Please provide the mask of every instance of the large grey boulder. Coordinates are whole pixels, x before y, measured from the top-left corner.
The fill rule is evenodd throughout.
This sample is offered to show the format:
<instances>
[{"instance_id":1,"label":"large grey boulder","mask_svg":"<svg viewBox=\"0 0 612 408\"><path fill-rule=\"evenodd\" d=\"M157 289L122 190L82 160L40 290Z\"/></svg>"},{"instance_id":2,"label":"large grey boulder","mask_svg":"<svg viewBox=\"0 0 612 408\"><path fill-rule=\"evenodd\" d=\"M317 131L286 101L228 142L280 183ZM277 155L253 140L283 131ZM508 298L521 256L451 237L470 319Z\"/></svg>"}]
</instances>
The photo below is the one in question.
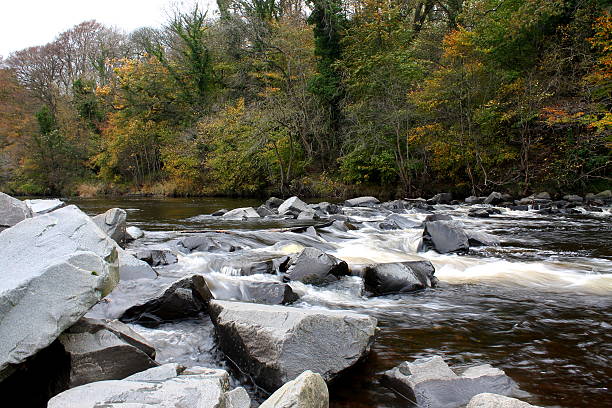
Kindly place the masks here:
<instances>
[{"instance_id":1,"label":"large grey boulder","mask_svg":"<svg viewBox=\"0 0 612 408\"><path fill-rule=\"evenodd\" d=\"M251 375L257 384L270 391L276 390L285 383L298 377L302 372L309 370L322 375L323 379L329 381L364 357L369 351L375 339L377 320L373 317L341 311L318 310L214 300L210 302L209 313L215 325L221 350L245 372Z\"/></svg>"},{"instance_id":2,"label":"large grey boulder","mask_svg":"<svg viewBox=\"0 0 612 408\"><path fill-rule=\"evenodd\" d=\"M490 393L482 393L473 397L465 408L540 408L538 407L517 399L501 395Z\"/></svg>"},{"instance_id":3,"label":"large grey boulder","mask_svg":"<svg viewBox=\"0 0 612 408\"><path fill-rule=\"evenodd\" d=\"M261 217L255 209L251 207L244 207L242 208L237 208L229 211L223 214L222 217L227 218L240 219L259 218Z\"/></svg>"},{"instance_id":4,"label":"large grey boulder","mask_svg":"<svg viewBox=\"0 0 612 408\"><path fill-rule=\"evenodd\" d=\"M102 298L112 291L119 279L117 245L95 225L93 221L75 206L68 206L47 214L26 220L0 233L0 257L2 264L0 271L0 378L6 376L11 366L19 364L49 345L66 329L71 326Z\"/></svg>"},{"instance_id":5,"label":"large grey boulder","mask_svg":"<svg viewBox=\"0 0 612 408\"><path fill-rule=\"evenodd\" d=\"M7 228L11 227L27 218L31 218L33 214L29 207L23 202L4 193L0 192L0 231Z\"/></svg>"},{"instance_id":6,"label":"large grey boulder","mask_svg":"<svg viewBox=\"0 0 612 408\"><path fill-rule=\"evenodd\" d=\"M291 259L284 276L284 280L289 281L299 281L309 284L326 284L338 280L338 278L350 274L347 263L331 255L327 254L316 248L307 247Z\"/></svg>"},{"instance_id":7,"label":"large grey boulder","mask_svg":"<svg viewBox=\"0 0 612 408\"><path fill-rule=\"evenodd\" d=\"M126 224L127 214L125 210L118 208L112 208L102 214L97 215L93 217L94 222L110 237L116 242L121 245L125 242L126 230Z\"/></svg>"},{"instance_id":8,"label":"large grey boulder","mask_svg":"<svg viewBox=\"0 0 612 408\"><path fill-rule=\"evenodd\" d=\"M430 221L424 223L425 226L423 234L423 239L421 249L433 249L442 254L454 252L467 252L469 249L469 238L462 228L447 221Z\"/></svg>"},{"instance_id":9,"label":"large grey boulder","mask_svg":"<svg viewBox=\"0 0 612 408\"><path fill-rule=\"evenodd\" d=\"M125 322L131 322L150 327L154 327L164 322L196 316L207 309L207 304L213 297L209 290L203 277L199 275L192 275L183 278L164 288L152 298L148 300L131 307L124 312L120 319Z\"/></svg>"},{"instance_id":10,"label":"large grey boulder","mask_svg":"<svg viewBox=\"0 0 612 408\"><path fill-rule=\"evenodd\" d=\"M31 209L33 216L45 214L60 208L66 204L64 202L58 199L33 199L31 200L25 200L26 205Z\"/></svg>"},{"instance_id":11,"label":"large grey boulder","mask_svg":"<svg viewBox=\"0 0 612 408\"><path fill-rule=\"evenodd\" d=\"M390 263L367 266L364 271L364 282L367 290L376 295L384 295L398 293L405 293L432 287L436 286L438 280L434 275L435 269L430 261L415 261L411 262Z\"/></svg>"},{"instance_id":12,"label":"large grey boulder","mask_svg":"<svg viewBox=\"0 0 612 408\"><path fill-rule=\"evenodd\" d=\"M211 292L216 300L233 300L276 305L293 303L300 298L288 284L276 281L268 281L220 276L217 274L214 276L208 275L204 277Z\"/></svg>"},{"instance_id":13,"label":"large grey boulder","mask_svg":"<svg viewBox=\"0 0 612 408\"><path fill-rule=\"evenodd\" d=\"M293 196L282 203L278 208L278 213L282 215L291 215L297 217L301 212L306 211L310 209L307 204L295 196Z\"/></svg>"},{"instance_id":14,"label":"large grey boulder","mask_svg":"<svg viewBox=\"0 0 612 408\"><path fill-rule=\"evenodd\" d=\"M242 403L237 405L230 394L229 375L225 370L206 369L194 367L169 378L158 379L157 374L149 375L145 372L123 380L111 380L95 382L70 389L56 396L49 401L48 408L99 408L103 407L144 408L248 408ZM159 370L155 368L150 370Z\"/></svg>"},{"instance_id":15,"label":"large grey boulder","mask_svg":"<svg viewBox=\"0 0 612 408\"><path fill-rule=\"evenodd\" d=\"M276 391L265 401L260 406L260 408L329 408L329 394L327 386L322 376L309 370L301 374L295 379L286 383Z\"/></svg>"},{"instance_id":16,"label":"large grey boulder","mask_svg":"<svg viewBox=\"0 0 612 408\"><path fill-rule=\"evenodd\" d=\"M438 408L457 408L465 405L477 394L488 392L505 395L515 395L520 393L517 384L500 369L494 368L487 364L469 368L459 377L444 361L439 355L431 358L418 359L411 363L405 362L383 374L382 383L411 401L415 402L417 407Z\"/></svg>"},{"instance_id":17,"label":"large grey boulder","mask_svg":"<svg viewBox=\"0 0 612 408\"><path fill-rule=\"evenodd\" d=\"M365 207L380 203L380 202L377 198L370 196L362 196L364 197L359 197L347 200L344 202L344 206L347 207L360 207L365 206Z\"/></svg>"},{"instance_id":18,"label":"large grey boulder","mask_svg":"<svg viewBox=\"0 0 612 408\"><path fill-rule=\"evenodd\" d=\"M59 336L59 340L70 357L70 371L69 388L101 380L123 379L128 376L159 365L154 361L155 355L155 349L143 338L123 323L116 321L83 318Z\"/></svg>"}]
</instances>

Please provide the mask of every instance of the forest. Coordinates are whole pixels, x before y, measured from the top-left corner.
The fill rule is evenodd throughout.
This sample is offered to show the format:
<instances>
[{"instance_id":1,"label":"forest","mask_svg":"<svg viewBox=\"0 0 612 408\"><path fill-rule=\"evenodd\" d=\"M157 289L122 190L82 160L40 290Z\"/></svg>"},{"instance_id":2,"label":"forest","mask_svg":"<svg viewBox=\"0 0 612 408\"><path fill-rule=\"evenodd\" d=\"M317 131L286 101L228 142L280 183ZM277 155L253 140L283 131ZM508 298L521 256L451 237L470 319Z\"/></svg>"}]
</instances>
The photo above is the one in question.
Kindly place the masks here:
<instances>
[{"instance_id":1,"label":"forest","mask_svg":"<svg viewBox=\"0 0 612 408\"><path fill-rule=\"evenodd\" d=\"M604 190L611 187L612 112L612 7L606 0L218 0L218 10L208 11L197 5L174 10L162 27L145 27L129 33L91 21L81 22L47 44L17 51L0 60L0 190L19 195L77 195L87 197L109 194L262 196L267 194L338 197L365 192L383 197L417 197L441 191L477 196L496 190L518 195L540 190L573 193Z\"/></svg>"}]
</instances>

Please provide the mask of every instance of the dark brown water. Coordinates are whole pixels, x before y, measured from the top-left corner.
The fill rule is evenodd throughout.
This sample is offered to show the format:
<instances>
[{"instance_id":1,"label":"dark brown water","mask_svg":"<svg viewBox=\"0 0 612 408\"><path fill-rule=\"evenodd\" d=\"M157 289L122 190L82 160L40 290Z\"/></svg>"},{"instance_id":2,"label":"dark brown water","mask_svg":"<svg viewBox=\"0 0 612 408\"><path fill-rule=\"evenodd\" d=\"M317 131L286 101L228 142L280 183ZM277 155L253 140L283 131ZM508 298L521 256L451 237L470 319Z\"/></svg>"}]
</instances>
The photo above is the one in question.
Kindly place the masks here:
<instances>
[{"instance_id":1,"label":"dark brown water","mask_svg":"<svg viewBox=\"0 0 612 408\"><path fill-rule=\"evenodd\" d=\"M466 227L489 232L501 238L502 246L482 248L462 257L432 254L420 254L434 263L441 283L438 288L414 294L367 299L358 295L351 285L323 288L301 285L298 289L304 292L300 305L321 305L336 309L348 309L371 315L379 319L380 335L369 358L330 386L333 407L407 407L408 403L378 384L380 374L404 361L437 354L444 356L451 366L464 366L485 363L504 369L531 396L524 399L537 405L567 407L611 407L612 349L612 223L609 213L572 216L545 216L515 212L484 220L467 218L462 208L448 208ZM134 245L170 245L179 235L175 231L195 231L205 229L263 229L286 225L279 222L256 222L228 221L199 216L220 209L260 205L259 200L213 199L191 199L77 200L73 202L92 215L113 207L128 209L129 223L148 231L146 238ZM340 244L336 254L351 263L364 257L378 262L399 260L413 254L415 232L392 232L383 234L375 231L356 231L354 240ZM170 355L167 360L203 359L196 353L209 353L205 360L223 364L214 355L214 346L209 339L204 351L196 345L177 347L173 356L169 345L161 354ZM158 332L146 332L160 344L171 343L173 326ZM185 273L202 265L187 257L181 271ZM193 340L194 345L212 334L208 327ZM194 326L177 327L173 330L195 331Z\"/></svg>"}]
</instances>

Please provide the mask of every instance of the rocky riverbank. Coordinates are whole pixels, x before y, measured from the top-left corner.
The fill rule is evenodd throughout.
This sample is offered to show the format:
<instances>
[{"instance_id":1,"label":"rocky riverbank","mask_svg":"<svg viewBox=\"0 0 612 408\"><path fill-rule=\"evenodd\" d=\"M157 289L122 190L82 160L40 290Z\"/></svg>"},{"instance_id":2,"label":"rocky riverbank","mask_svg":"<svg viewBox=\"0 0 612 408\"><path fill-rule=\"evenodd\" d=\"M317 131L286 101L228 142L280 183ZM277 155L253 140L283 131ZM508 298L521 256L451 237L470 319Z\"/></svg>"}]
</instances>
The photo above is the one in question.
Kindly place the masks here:
<instances>
[{"instance_id":1,"label":"rocky riverbank","mask_svg":"<svg viewBox=\"0 0 612 408\"><path fill-rule=\"evenodd\" d=\"M381 203L374 197L359 197L340 204L328 203L307 204L295 196L286 200L271 198L260 206L221 210L201 218L243 222L276 221L286 226L246 232L234 229L192 231L165 245L132 250L126 243L142 239L147 233L127 224L127 212L114 208L91 219L74 206L65 206L56 200L24 202L0 194L0 224L6 228L0 235L1 282L0 363L0 387L8 396L34 389L30 406L44 406L50 397L49 407L93 407L97 403L140 403L144 406L181 406L176 401L204 401L212 407L286 406L323 407L330 403L326 383L342 377L347 370L366 359L381 330L375 317L344 310L311 309L293 306L304 294L303 287L329 288L349 285L366 298L406 293L437 287L436 267L418 253L464 254L478 247L494 247L500 244L496 236L465 228L443 206L469 205L468 216L475 219L493 217L507 210L561 215L608 210L612 197L609 191L583 198L570 196L555 201L546 192L516 200L495 192L486 197L469 197L461 204L444 192L429 199L399 200ZM489 394L524 396L501 370L475 367L458 375L435 359L433 364L421 361L407 362L382 378L400 397L417 401L446 401L444 406L498 407L502 397ZM228 372L217 368L156 363L156 347L137 332L140 326L149 328L193 318L211 319L215 329L213 341L232 370L239 370L259 392L251 396L231 381ZM383 244L394 231L412 231L418 238L397 251L413 254L411 259L374 263L344 256L337 249L337 243L355 242L354 231L371 230ZM201 272L185 275L173 268L191 256L206 256ZM528 406L516 400L502 400L510 406ZM460 388L462 398L452 398ZM407 217L408 211L423 217Z\"/></svg>"}]
</instances>

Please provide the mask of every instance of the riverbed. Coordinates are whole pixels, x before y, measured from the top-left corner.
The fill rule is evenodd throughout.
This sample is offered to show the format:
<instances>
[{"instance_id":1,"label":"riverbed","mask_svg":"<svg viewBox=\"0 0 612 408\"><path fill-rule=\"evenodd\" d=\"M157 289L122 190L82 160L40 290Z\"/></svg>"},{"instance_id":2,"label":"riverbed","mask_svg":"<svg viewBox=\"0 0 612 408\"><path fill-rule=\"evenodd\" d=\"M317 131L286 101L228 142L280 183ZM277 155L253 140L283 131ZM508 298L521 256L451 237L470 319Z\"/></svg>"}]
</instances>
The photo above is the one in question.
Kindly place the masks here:
<instances>
[{"instance_id":1,"label":"riverbed","mask_svg":"<svg viewBox=\"0 0 612 408\"><path fill-rule=\"evenodd\" d=\"M414 293L370 298L362 296L361 278L347 277L329 286L317 287L292 281L291 286L301 297L295 307L343 309L371 315L378 319L381 331L369 357L330 386L331 407L407 407L409 403L377 383L381 373L407 360L441 354L453 368L485 363L504 369L530 395L523 399L537 405L567 407L612 406L609 385L612 374L612 245L612 218L609 210L568 215L545 215L530 211L504 211L488 218L467 217L469 206L436 205L436 212L449 214L467 230L486 232L497 237L501 245L472 248L467 255L441 255L433 251L418 253L417 249L422 232L421 228L383 231L374 227L384 216L371 211L348 213L360 227L340 234L321 234L316 238L329 248L327 252L348 262L351 267L372 263L426 259L435 264L439 287ZM118 206L128 211L128 224L145 230L145 237L128 245L128 249L147 247L176 249L178 240L205 230L268 231L291 226L296 222L277 220L235 221L207 215L219 209L261 205L261 200L207 198L203 199L88 199L66 200L92 216ZM132 326L158 347L158 361L229 368L214 343L214 331L208 319L165 324L153 330ZM211 257L205 253L180 254L178 264L157 268L163 282L192 273L232 273L210 267ZM299 233L283 233L287 241L298 243L272 246L276 252L293 253L299 244ZM401 216L421 222L427 214L407 209ZM235 381L254 391L247 381L234 371ZM272 279L261 274L260 279Z\"/></svg>"}]
</instances>

